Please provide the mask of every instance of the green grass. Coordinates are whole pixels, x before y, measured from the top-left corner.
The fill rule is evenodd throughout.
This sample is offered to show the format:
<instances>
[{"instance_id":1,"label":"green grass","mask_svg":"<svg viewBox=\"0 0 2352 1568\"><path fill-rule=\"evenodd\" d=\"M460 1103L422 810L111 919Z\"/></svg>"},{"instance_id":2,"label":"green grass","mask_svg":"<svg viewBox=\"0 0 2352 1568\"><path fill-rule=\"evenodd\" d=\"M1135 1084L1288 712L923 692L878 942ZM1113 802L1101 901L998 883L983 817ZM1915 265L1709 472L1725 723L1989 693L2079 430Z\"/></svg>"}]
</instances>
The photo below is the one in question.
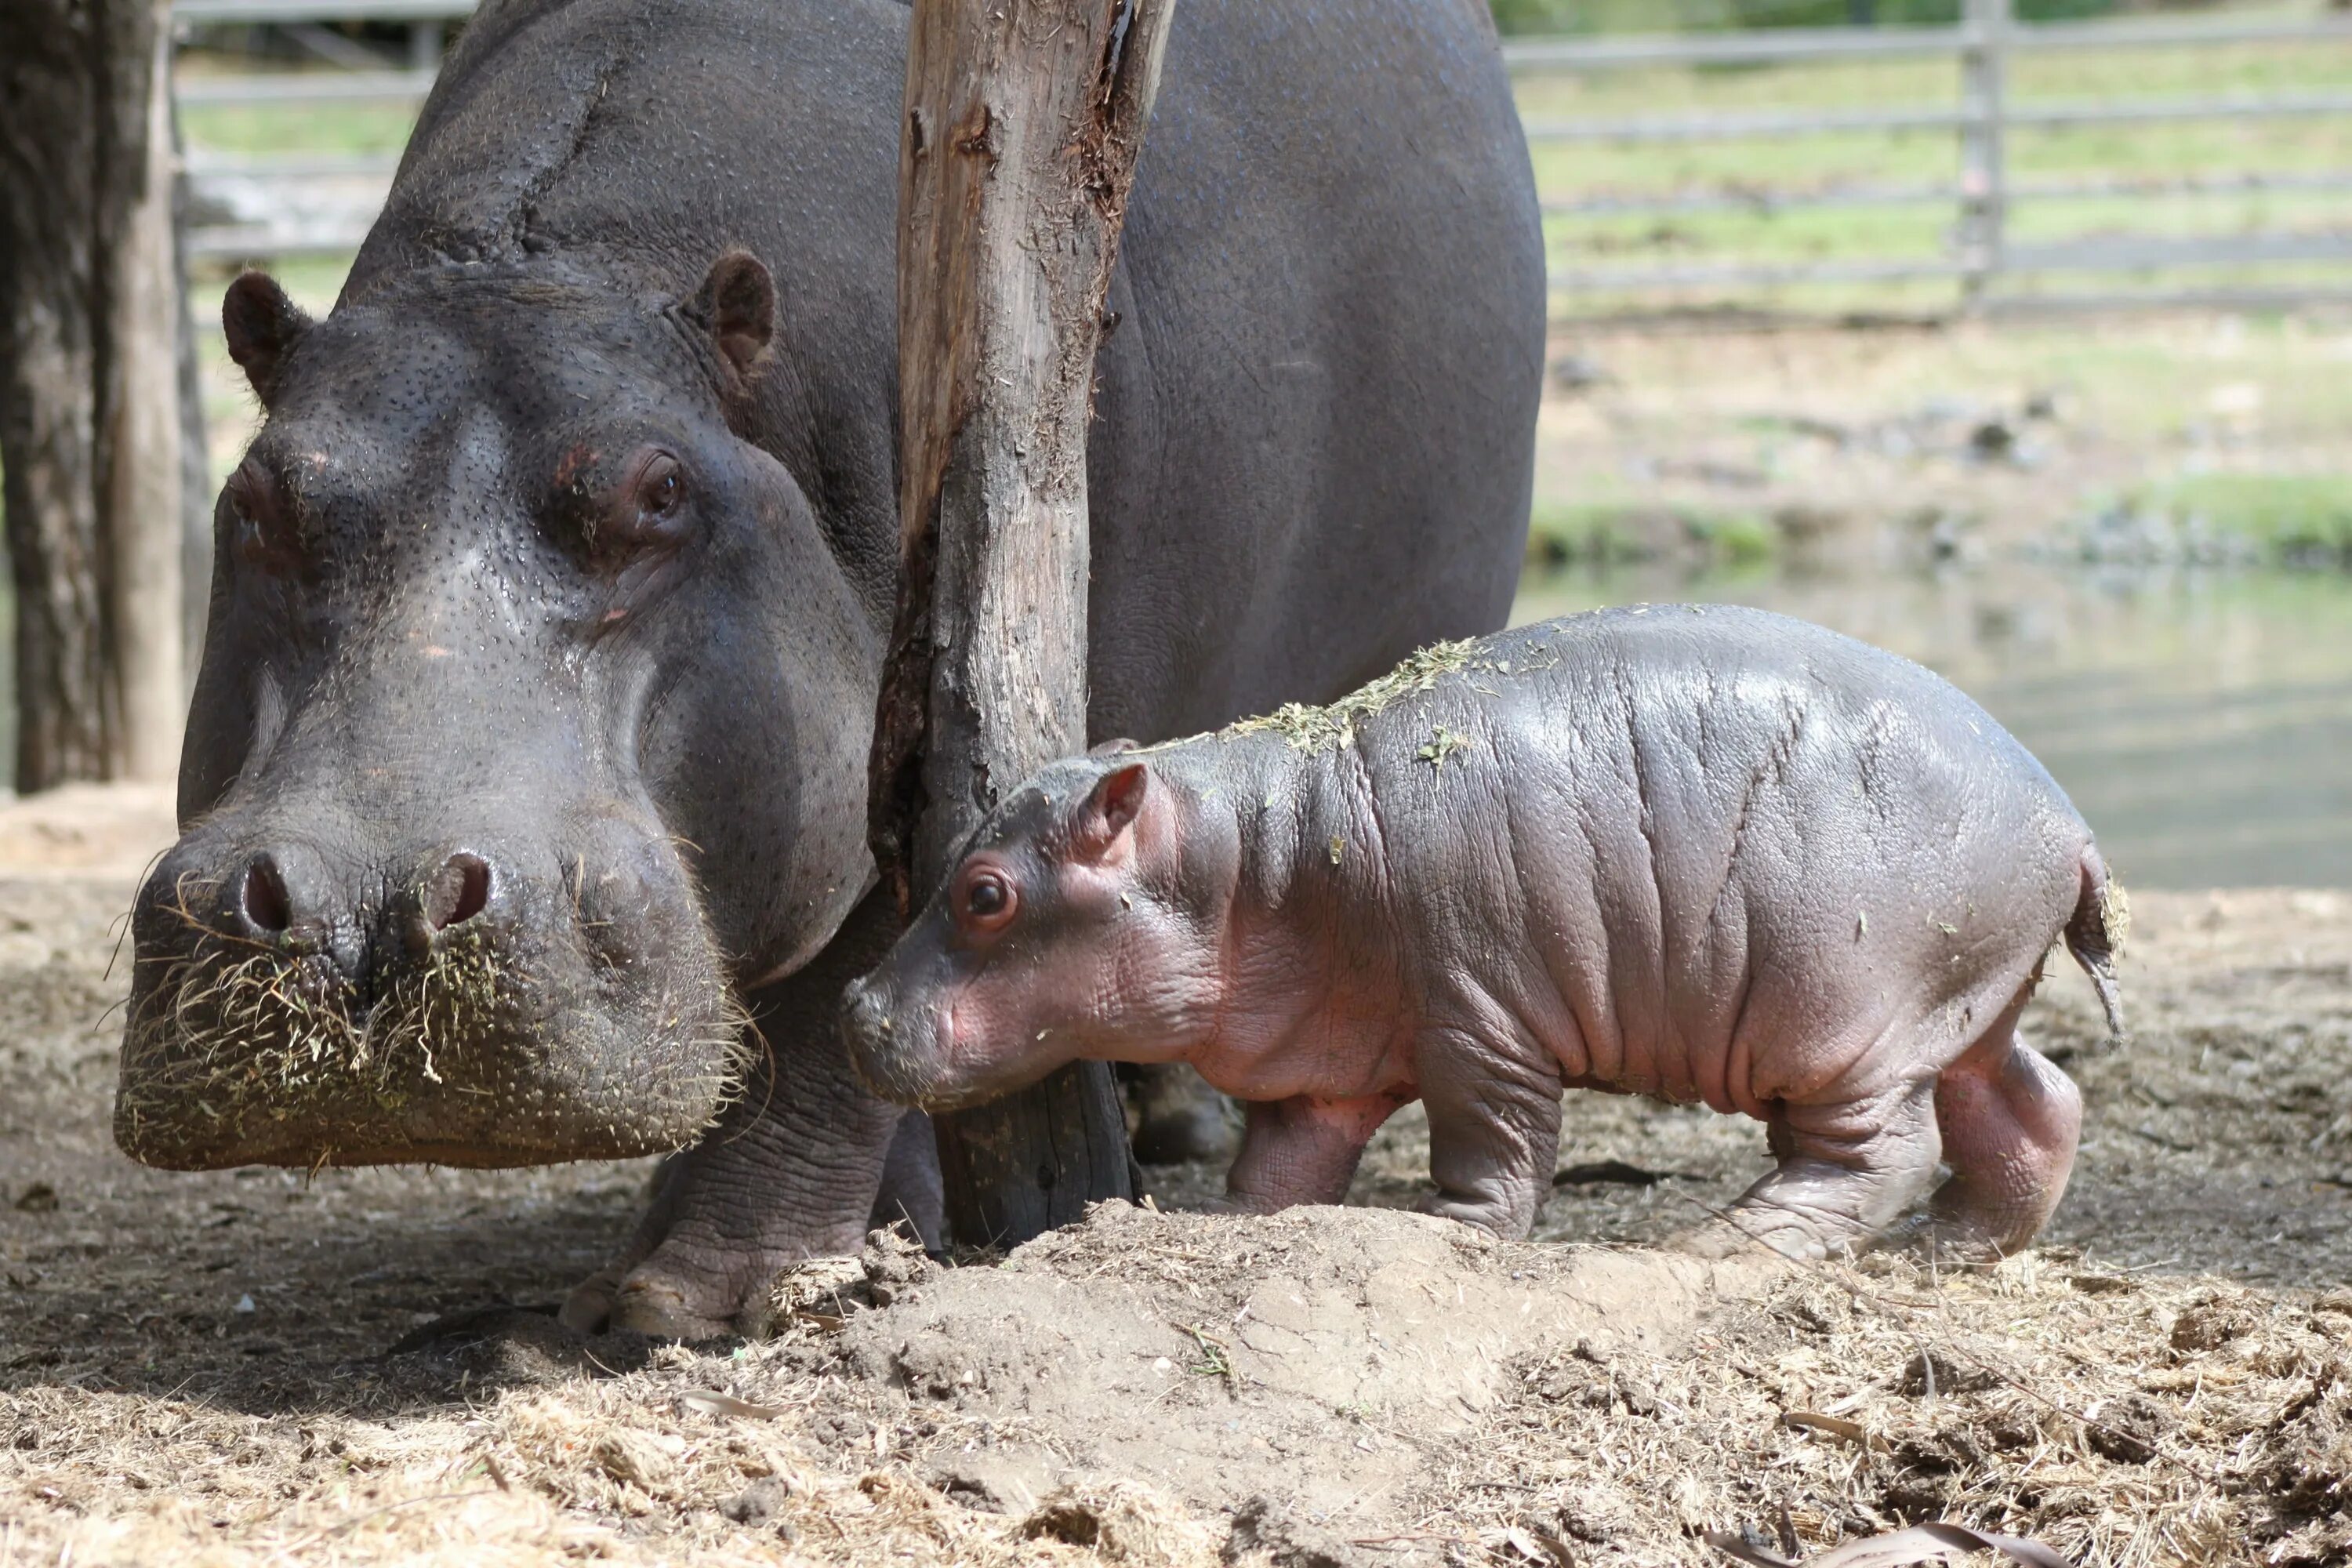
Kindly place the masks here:
<instances>
[{"instance_id":1,"label":"green grass","mask_svg":"<svg viewBox=\"0 0 2352 1568\"><path fill-rule=\"evenodd\" d=\"M1781 552L1781 536L1767 519L1751 512L1727 509L1586 500L1569 502L1539 500L1531 512L1528 552L1532 565L1547 568L1572 565L1606 569L1670 560L1690 570L1740 573L1774 563Z\"/></svg>"},{"instance_id":2,"label":"green grass","mask_svg":"<svg viewBox=\"0 0 2352 1568\"><path fill-rule=\"evenodd\" d=\"M410 100L367 103L220 105L190 105L180 110L183 132L191 146L216 152L243 153L302 153L343 154L397 153L404 148L418 106ZM259 68L251 61L188 51L180 56L175 73L183 79L255 73Z\"/></svg>"},{"instance_id":3,"label":"green grass","mask_svg":"<svg viewBox=\"0 0 2352 1568\"><path fill-rule=\"evenodd\" d=\"M1539 190L1550 201L1691 192L1800 193L1845 185L1950 184L1958 173L1957 137L1937 132L1808 135L1685 144L1536 143L1532 149ZM1936 203L1900 206L1550 217L1545 226L1554 266L1574 269L1637 264L1937 258L1949 254L1954 207ZM1663 118L1685 114L1954 107L1960 100L1958 64L1938 59L1729 68L1660 68L1528 78L1518 92L1528 120ZM2013 182L2110 179L2159 183L2187 176L2332 174L2352 166L2352 116L2276 121L2214 121L2012 132L2006 153ZM2329 43L2059 53L2015 60L2008 89L2014 104L2156 97L2252 97L2352 89L2352 45ZM2255 232L2343 233L2345 195L2231 194L2014 202L2010 219L2012 243L2037 246L2123 233L2186 237ZM1801 308L1906 307L1953 299L1951 283L1791 289L1754 299ZM2170 270L2138 281L2187 287L2325 279L2342 288L2345 269L2242 264L2231 268ZM2047 287L2078 289L2124 281L2105 274L2049 274ZM2313 14L2316 4L2255 7L2263 14Z\"/></svg>"},{"instance_id":4,"label":"green grass","mask_svg":"<svg viewBox=\"0 0 2352 1568\"><path fill-rule=\"evenodd\" d=\"M2151 489L2140 501L2181 521L2195 521L2211 532L2247 540L2271 559L2285 563L2352 564L2352 475L2307 475L2210 474L2183 478Z\"/></svg>"}]
</instances>

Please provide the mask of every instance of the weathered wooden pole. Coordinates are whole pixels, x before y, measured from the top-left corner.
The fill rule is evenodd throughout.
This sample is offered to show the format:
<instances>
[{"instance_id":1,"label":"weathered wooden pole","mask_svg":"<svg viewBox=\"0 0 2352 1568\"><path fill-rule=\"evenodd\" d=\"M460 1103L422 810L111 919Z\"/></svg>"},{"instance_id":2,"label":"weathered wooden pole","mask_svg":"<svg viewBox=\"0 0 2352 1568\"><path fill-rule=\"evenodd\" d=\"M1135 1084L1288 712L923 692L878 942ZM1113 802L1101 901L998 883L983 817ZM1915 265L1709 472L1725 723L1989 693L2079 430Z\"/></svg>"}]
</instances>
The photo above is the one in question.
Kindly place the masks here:
<instances>
[{"instance_id":1,"label":"weathered wooden pole","mask_svg":"<svg viewBox=\"0 0 2352 1568\"><path fill-rule=\"evenodd\" d=\"M1086 746L1088 528L1085 446L1103 302L1140 141L1156 89L1173 0L915 0L911 25L901 152L898 294L902 534L900 597L878 710L871 780L872 847L904 914L944 876L952 849L1004 792L1040 763ZM960 1241L1010 1245L1078 1217L1087 1201L1134 1194L1122 1115L1107 1068L1085 1063L999 1103L939 1121L950 1225Z\"/></svg>"},{"instance_id":2,"label":"weathered wooden pole","mask_svg":"<svg viewBox=\"0 0 2352 1568\"><path fill-rule=\"evenodd\" d=\"M178 352L184 308L173 232L168 83L169 0L9 0L0 6L0 462L5 462L6 528L16 599L17 706L16 787L29 791L77 779L173 776L185 713L183 563L184 415Z\"/></svg>"}]
</instances>

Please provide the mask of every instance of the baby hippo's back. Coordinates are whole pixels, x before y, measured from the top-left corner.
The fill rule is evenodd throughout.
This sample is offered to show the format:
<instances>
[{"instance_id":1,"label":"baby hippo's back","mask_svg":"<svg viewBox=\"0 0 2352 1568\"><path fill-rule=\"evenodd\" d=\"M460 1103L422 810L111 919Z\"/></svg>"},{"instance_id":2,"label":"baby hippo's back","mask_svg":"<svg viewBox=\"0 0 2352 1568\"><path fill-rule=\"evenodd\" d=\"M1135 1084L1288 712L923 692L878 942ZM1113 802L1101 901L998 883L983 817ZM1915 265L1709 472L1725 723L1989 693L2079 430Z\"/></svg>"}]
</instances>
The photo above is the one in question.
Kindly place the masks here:
<instances>
[{"instance_id":1,"label":"baby hippo's back","mask_svg":"<svg viewBox=\"0 0 2352 1568\"><path fill-rule=\"evenodd\" d=\"M1529 626L1475 643L1456 672L1360 725L1391 879L1432 1020L1487 1032L1499 1023L1556 1055L1570 1080L1767 1116L1773 1101L1851 1103L1939 1071L1992 1026L2029 982L2081 898L2091 832L2046 770L1970 699L1919 665L1804 622L1742 607L1707 605L1615 609Z\"/></svg>"}]
</instances>

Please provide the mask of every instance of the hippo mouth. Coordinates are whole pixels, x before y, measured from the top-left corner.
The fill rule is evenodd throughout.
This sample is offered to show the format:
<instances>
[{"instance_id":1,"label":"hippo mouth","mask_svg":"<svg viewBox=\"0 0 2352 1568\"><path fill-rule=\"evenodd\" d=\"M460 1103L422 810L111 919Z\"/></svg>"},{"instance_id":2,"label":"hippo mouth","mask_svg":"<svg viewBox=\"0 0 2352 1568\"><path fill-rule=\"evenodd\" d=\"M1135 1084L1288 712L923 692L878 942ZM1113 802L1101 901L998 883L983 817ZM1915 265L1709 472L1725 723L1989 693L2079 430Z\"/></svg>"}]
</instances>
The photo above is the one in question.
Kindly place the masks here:
<instances>
[{"instance_id":1,"label":"hippo mouth","mask_svg":"<svg viewBox=\"0 0 2352 1568\"><path fill-rule=\"evenodd\" d=\"M953 1026L939 1010L894 1005L898 993L890 981L886 968L852 985L845 996L840 1025L853 1070L866 1088L881 1098L930 1113L952 1113L992 1101L1040 1081L1069 1059L1059 1055L990 1059L953 1048Z\"/></svg>"},{"instance_id":2,"label":"hippo mouth","mask_svg":"<svg viewBox=\"0 0 2352 1568\"><path fill-rule=\"evenodd\" d=\"M145 1164L170 1169L415 1163L496 1167L640 1155L682 1148L710 1126L741 1079L746 1021L707 938L619 963L578 941L526 952L510 932L482 925L444 931L357 985L318 942L292 933L262 942L190 919L184 902L143 896L135 921L138 948L116 1105L115 1135L124 1152Z\"/></svg>"}]
</instances>

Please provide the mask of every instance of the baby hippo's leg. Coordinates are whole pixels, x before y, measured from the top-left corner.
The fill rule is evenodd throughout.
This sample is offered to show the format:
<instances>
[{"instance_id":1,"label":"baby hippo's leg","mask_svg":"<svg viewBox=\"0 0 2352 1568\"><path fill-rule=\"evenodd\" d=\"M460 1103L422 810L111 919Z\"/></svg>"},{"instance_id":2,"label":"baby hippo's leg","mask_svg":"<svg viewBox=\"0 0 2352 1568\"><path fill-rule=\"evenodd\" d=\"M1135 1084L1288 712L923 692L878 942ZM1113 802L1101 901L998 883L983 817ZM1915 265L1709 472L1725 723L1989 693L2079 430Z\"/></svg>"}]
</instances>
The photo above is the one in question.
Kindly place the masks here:
<instances>
[{"instance_id":1,"label":"baby hippo's leg","mask_svg":"<svg viewBox=\"0 0 2352 1568\"><path fill-rule=\"evenodd\" d=\"M1968 1256L2005 1255L2028 1246L2053 1212L2066 1187L2082 1125L2080 1092L2065 1074L2019 1038L2006 1020L1942 1073L1935 1102L1945 1159L1953 1173L1935 1194L1930 1211L1937 1246Z\"/></svg>"},{"instance_id":2,"label":"baby hippo's leg","mask_svg":"<svg viewBox=\"0 0 2352 1568\"><path fill-rule=\"evenodd\" d=\"M1332 1101L1302 1095L1283 1100L1248 1103L1241 1150L1230 1169L1225 1207L1244 1213L1270 1213L1295 1205L1338 1204L1344 1199L1365 1143L1404 1100L1387 1095Z\"/></svg>"},{"instance_id":3,"label":"baby hippo's leg","mask_svg":"<svg viewBox=\"0 0 2352 1568\"><path fill-rule=\"evenodd\" d=\"M1939 1154L1933 1079L1895 1086L1882 1096L1845 1105L1778 1105L1769 1130L1777 1168L1751 1186L1724 1215L1675 1238L1677 1247L1705 1256L1725 1257L1759 1245L1801 1260L1867 1249L1922 1193L1933 1179Z\"/></svg>"},{"instance_id":4,"label":"baby hippo's leg","mask_svg":"<svg viewBox=\"0 0 2352 1568\"><path fill-rule=\"evenodd\" d=\"M1526 1237L1555 1172L1564 1090L1557 1061L1547 1052L1523 1061L1476 1037L1454 1037L1421 1049L1422 1094L1428 1114L1432 1174L1439 1192L1418 1205L1424 1212L1476 1225L1509 1239Z\"/></svg>"}]
</instances>

